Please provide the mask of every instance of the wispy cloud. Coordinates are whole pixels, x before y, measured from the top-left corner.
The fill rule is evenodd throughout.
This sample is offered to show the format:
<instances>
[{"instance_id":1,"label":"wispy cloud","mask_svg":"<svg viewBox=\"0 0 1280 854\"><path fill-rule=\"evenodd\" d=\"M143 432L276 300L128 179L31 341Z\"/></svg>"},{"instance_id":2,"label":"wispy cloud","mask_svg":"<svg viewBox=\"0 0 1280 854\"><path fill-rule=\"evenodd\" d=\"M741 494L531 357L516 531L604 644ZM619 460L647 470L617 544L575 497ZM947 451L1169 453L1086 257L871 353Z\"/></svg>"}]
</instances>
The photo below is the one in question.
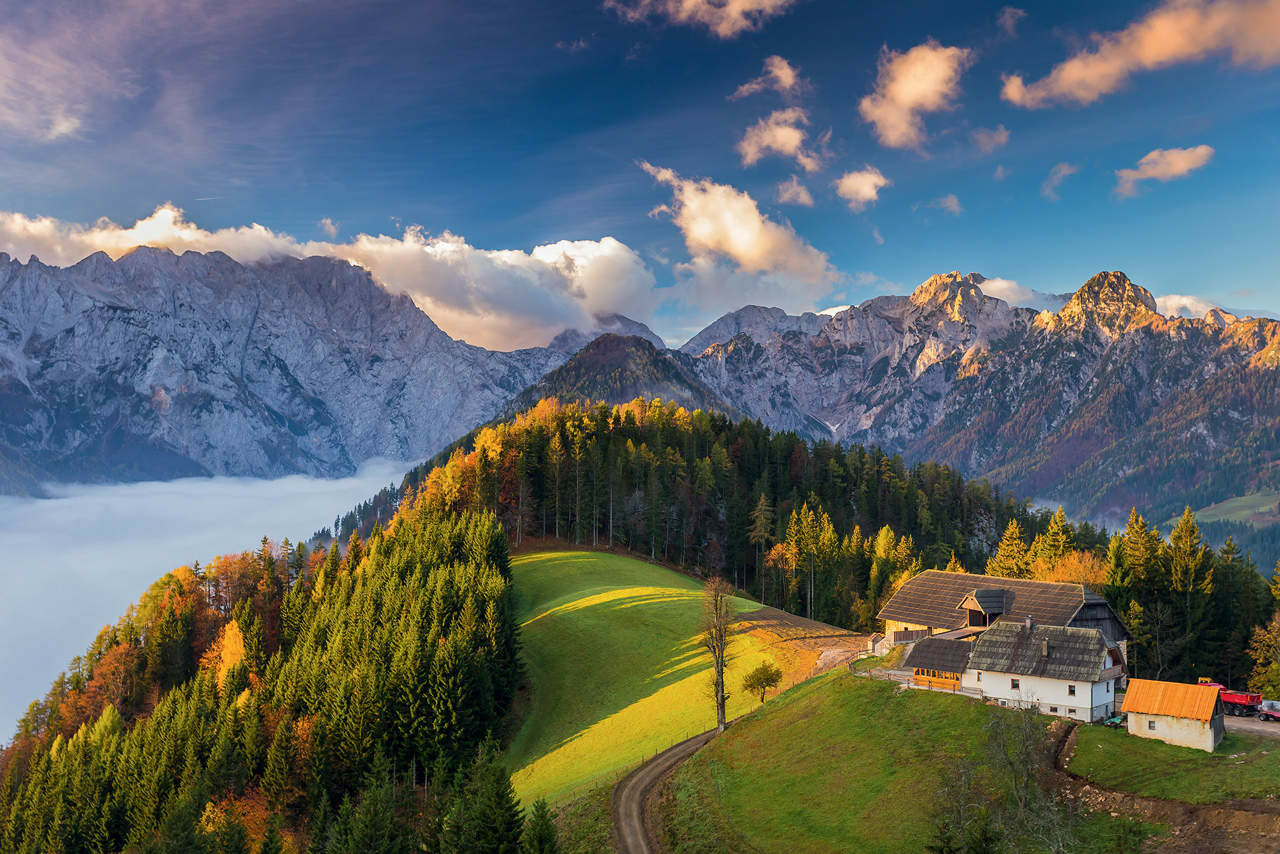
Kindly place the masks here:
<instances>
[{"instance_id":1,"label":"wispy cloud","mask_svg":"<svg viewBox=\"0 0 1280 854\"><path fill-rule=\"evenodd\" d=\"M1139 160L1137 168L1116 170L1117 184L1115 188L1116 195L1122 198L1134 196L1137 192L1139 183L1148 180L1164 182L1184 177L1207 164L1215 152L1211 146L1200 145L1191 148L1179 149L1155 149Z\"/></svg>"},{"instance_id":2,"label":"wispy cloud","mask_svg":"<svg viewBox=\"0 0 1280 854\"><path fill-rule=\"evenodd\" d=\"M1060 162L1053 167L1041 186L1040 192L1043 197L1052 201L1059 201L1058 187L1069 177L1079 172L1080 166L1067 162Z\"/></svg>"},{"instance_id":3,"label":"wispy cloud","mask_svg":"<svg viewBox=\"0 0 1280 854\"><path fill-rule=\"evenodd\" d=\"M850 209L855 212L861 212L878 200L880 190L891 185L892 181L887 178L874 166L866 165L863 169L846 172L835 183L837 194L847 202ZM877 242L883 243L876 230Z\"/></svg>"},{"instance_id":4,"label":"wispy cloud","mask_svg":"<svg viewBox=\"0 0 1280 854\"><path fill-rule=\"evenodd\" d=\"M950 193L930 201L927 206L957 216L958 216L964 211L956 194Z\"/></svg>"},{"instance_id":5,"label":"wispy cloud","mask_svg":"<svg viewBox=\"0 0 1280 854\"><path fill-rule=\"evenodd\" d=\"M880 57L878 78L875 90L860 101L859 108L862 118L872 124L878 140L887 147L920 150L926 136L922 115L926 113L950 109L960 90L959 79L974 59L974 52L966 48L944 46L932 39L903 53L884 48Z\"/></svg>"},{"instance_id":6,"label":"wispy cloud","mask_svg":"<svg viewBox=\"0 0 1280 854\"><path fill-rule=\"evenodd\" d=\"M1235 66L1269 67L1280 63L1280 4L1273 0L1167 0L1119 32L1092 35L1091 44L1055 67L1045 78L1027 84L1020 74L1005 75L1002 96L1007 102L1027 108L1041 108L1057 103L1090 104L1122 88L1134 73L1161 69L1182 63L1196 61L1224 52Z\"/></svg>"},{"instance_id":7,"label":"wispy cloud","mask_svg":"<svg viewBox=\"0 0 1280 854\"><path fill-rule=\"evenodd\" d=\"M997 16L997 24L1007 37L1011 38L1016 38L1018 25L1028 14L1025 10L1011 6L1005 6L999 12Z\"/></svg>"},{"instance_id":8,"label":"wispy cloud","mask_svg":"<svg viewBox=\"0 0 1280 854\"><path fill-rule=\"evenodd\" d=\"M785 204L792 204L805 207L814 207L814 200L810 191L800 180L798 176L792 175L788 180L779 184L777 190L777 202Z\"/></svg>"},{"instance_id":9,"label":"wispy cloud","mask_svg":"<svg viewBox=\"0 0 1280 854\"><path fill-rule=\"evenodd\" d=\"M795 0L605 0L604 7L614 11L626 20L634 22L655 18L675 24L704 27L719 38L732 39L745 32L757 30L768 20L785 12L794 4Z\"/></svg>"},{"instance_id":10,"label":"wispy cloud","mask_svg":"<svg viewBox=\"0 0 1280 854\"><path fill-rule=\"evenodd\" d=\"M984 154L988 154L1007 144L1010 138L1010 131L1001 123L995 129L978 128L972 131L971 136L976 147Z\"/></svg>"},{"instance_id":11,"label":"wispy cloud","mask_svg":"<svg viewBox=\"0 0 1280 854\"><path fill-rule=\"evenodd\" d=\"M770 153L792 158L807 172L817 172L822 166L818 156L806 148L808 113L799 106L776 111L758 121L747 130L737 147L743 166L751 166Z\"/></svg>"},{"instance_id":12,"label":"wispy cloud","mask_svg":"<svg viewBox=\"0 0 1280 854\"><path fill-rule=\"evenodd\" d=\"M768 90L773 90L786 97L794 96L807 87L807 81L800 77L798 71L784 58L778 55L772 55L766 58L761 75L741 85L734 93L729 96L729 100L736 100Z\"/></svg>"}]
</instances>

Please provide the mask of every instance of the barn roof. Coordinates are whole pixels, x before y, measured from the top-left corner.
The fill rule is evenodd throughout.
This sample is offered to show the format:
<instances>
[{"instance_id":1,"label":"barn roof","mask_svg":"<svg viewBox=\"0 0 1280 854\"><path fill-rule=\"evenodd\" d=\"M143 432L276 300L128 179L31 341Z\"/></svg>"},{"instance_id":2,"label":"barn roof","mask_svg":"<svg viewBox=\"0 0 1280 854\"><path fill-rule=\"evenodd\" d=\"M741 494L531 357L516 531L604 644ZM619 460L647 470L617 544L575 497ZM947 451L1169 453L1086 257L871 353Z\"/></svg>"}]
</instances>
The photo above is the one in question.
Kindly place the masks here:
<instances>
[{"instance_id":1,"label":"barn roof","mask_svg":"<svg viewBox=\"0 0 1280 854\"><path fill-rule=\"evenodd\" d=\"M1179 683L1140 679L1130 679L1122 709L1124 713L1148 714L1209 721L1215 713L1220 690L1216 685Z\"/></svg>"},{"instance_id":2,"label":"barn roof","mask_svg":"<svg viewBox=\"0 0 1280 854\"><path fill-rule=\"evenodd\" d=\"M916 643L905 661L905 668L917 668L930 669L953 673L962 673L965 669L974 644L965 641L941 639L934 637L927 637Z\"/></svg>"},{"instance_id":3,"label":"barn roof","mask_svg":"<svg viewBox=\"0 0 1280 854\"><path fill-rule=\"evenodd\" d=\"M1086 682L1097 682L1108 665L1106 640L1098 630L1060 626L1029 626L1019 621L1000 621L986 631L974 642L968 666L976 670Z\"/></svg>"},{"instance_id":4,"label":"barn roof","mask_svg":"<svg viewBox=\"0 0 1280 854\"><path fill-rule=\"evenodd\" d=\"M878 618L937 628L957 628L967 623L967 613L960 607L967 597L982 592L982 599L989 601L994 598L996 589L1005 592L1004 615L1016 617L1031 617L1036 624L1066 626L1087 602L1104 601L1078 583L1063 583L1016 579L932 570L928 570L907 580L878 614Z\"/></svg>"}]
</instances>

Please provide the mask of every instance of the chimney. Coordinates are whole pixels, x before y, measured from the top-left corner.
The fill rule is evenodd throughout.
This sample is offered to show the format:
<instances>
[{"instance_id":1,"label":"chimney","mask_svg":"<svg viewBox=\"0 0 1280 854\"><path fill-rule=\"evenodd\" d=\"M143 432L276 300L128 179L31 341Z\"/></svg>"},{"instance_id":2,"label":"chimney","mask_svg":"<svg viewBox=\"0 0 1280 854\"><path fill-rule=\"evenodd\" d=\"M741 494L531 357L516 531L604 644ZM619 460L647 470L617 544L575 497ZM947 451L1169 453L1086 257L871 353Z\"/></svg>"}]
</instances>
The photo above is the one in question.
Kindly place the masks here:
<instances>
[{"instance_id":1,"label":"chimney","mask_svg":"<svg viewBox=\"0 0 1280 854\"><path fill-rule=\"evenodd\" d=\"M1042 639L1041 652L1041 657L1047 659L1049 656L1049 640L1046 638Z\"/></svg>"},{"instance_id":2,"label":"chimney","mask_svg":"<svg viewBox=\"0 0 1280 854\"><path fill-rule=\"evenodd\" d=\"M1032 616L1028 615L1024 617L1024 622L1026 630L1031 630L1033 625Z\"/></svg>"}]
</instances>

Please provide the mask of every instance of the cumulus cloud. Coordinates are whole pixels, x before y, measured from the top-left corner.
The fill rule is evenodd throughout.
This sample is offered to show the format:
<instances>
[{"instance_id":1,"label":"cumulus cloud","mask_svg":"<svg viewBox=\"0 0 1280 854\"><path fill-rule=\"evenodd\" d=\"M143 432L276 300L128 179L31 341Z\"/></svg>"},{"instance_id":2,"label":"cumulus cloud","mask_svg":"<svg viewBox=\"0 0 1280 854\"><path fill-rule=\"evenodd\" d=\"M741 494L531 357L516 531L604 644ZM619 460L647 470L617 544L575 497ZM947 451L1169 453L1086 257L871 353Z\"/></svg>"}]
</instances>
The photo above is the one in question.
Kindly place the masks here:
<instances>
[{"instance_id":1,"label":"cumulus cloud","mask_svg":"<svg viewBox=\"0 0 1280 854\"><path fill-rule=\"evenodd\" d=\"M1165 182L1183 177L1207 164L1214 154L1214 149L1206 144L1190 148L1182 149L1155 149L1144 156L1138 163L1137 168L1116 170L1117 182L1115 192L1120 198L1131 197L1137 193L1139 181L1154 180Z\"/></svg>"},{"instance_id":2,"label":"cumulus cloud","mask_svg":"<svg viewBox=\"0 0 1280 854\"><path fill-rule=\"evenodd\" d=\"M1056 66L1043 79L1027 84L1020 74L1005 75L1002 96L1007 102L1027 108L1039 108L1065 102L1087 105L1122 88L1135 72L1156 70L1222 53L1235 65L1262 68L1280 64L1280 3L1275 0L1167 0L1119 32L1092 35L1092 44Z\"/></svg>"},{"instance_id":3,"label":"cumulus cloud","mask_svg":"<svg viewBox=\"0 0 1280 854\"><path fill-rule=\"evenodd\" d=\"M872 124L877 138L883 145L893 148L920 149L925 139L923 113L950 109L959 90L959 79L974 59L973 50L942 45L933 39L902 53L883 48L880 58L878 78L874 91L861 100L859 107L862 118Z\"/></svg>"},{"instance_id":4,"label":"cumulus cloud","mask_svg":"<svg viewBox=\"0 0 1280 854\"><path fill-rule=\"evenodd\" d=\"M1080 166L1066 162L1060 162L1053 167L1041 186L1040 192L1043 197L1052 201L1057 201L1060 197L1057 191L1059 186L1069 177L1079 172Z\"/></svg>"},{"instance_id":5,"label":"cumulus cloud","mask_svg":"<svg viewBox=\"0 0 1280 854\"><path fill-rule=\"evenodd\" d=\"M616 311L645 320L656 306L655 277L636 252L610 236L599 240L566 241L535 247L530 251L478 249L449 231L434 236L412 225L397 235L358 234L345 242L303 241L257 224L209 231L189 221L178 207L163 205L148 217L126 228L103 218L90 226L0 211L0 249L22 259L34 254L45 262L64 267L100 250L115 258L138 246L157 246L175 251L222 252L245 264L276 257L321 255L339 258L367 269L378 283L390 291L407 293L446 333L479 345L501 350L544 344L564 328L590 326L594 314Z\"/></svg>"},{"instance_id":6,"label":"cumulus cloud","mask_svg":"<svg viewBox=\"0 0 1280 854\"><path fill-rule=\"evenodd\" d=\"M777 190L777 202L785 204L792 204L807 207L814 207L814 200L808 188L802 183L796 175L792 175L788 180L779 184Z\"/></svg>"},{"instance_id":7,"label":"cumulus cloud","mask_svg":"<svg viewBox=\"0 0 1280 854\"><path fill-rule=\"evenodd\" d=\"M859 213L878 200L880 190L893 183L876 168L867 164L863 169L848 172L841 176L835 183L837 194L846 200L850 209ZM878 242L884 242L878 238Z\"/></svg>"},{"instance_id":8,"label":"cumulus cloud","mask_svg":"<svg viewBox=\"0 0 1280 854\"><path fill-rule=\"evenodd\" d=\"M801 78L797 69L784 58L778 55L772 55L766 58L761 75L741 85L728 99L735 100L768 90L773 90L786 97L798 94L806 85L806 81Z\"/></svg>"},{"instance_id":9,"label":"cumulus cloud","mask_svg":"<svg viewBox=\"0 0 1280 854\"><path fill-rule=\"evenodd\" d=\"M696 270L705 273L722 261L731 261L735 273L783 275L796 282L827 287L838 277L827 256L802 239L789 225L772 221L761 212L755 200L748 194L731 186L710 181L684 178L669 168L660 168L644 162L641 167L658 182L673 189L672 203L658 210L670 215L682 234Z\"/></svg>"},{"instance_id":10,"label":"cumulus cloud","mask_svg":"<svg viewBox=\"0 0 1280 854\"><path fill-rule=\"evenodd\" d=\"M977 148L984 154L988 154L1007 144L1010 138L1010 131L1001 123L993 129L978 128L972 131L971 136Z\"/></svg>"},{"instance_id":11,"label":"cumulus cloud","mask_svg":"<svg viewBox=\"0 0 1280 854\"><path fill-rule=\"evenodd\" d=\"M1027 11L1011 6L1005 6L999 12L997 16L997 23L1001 30L1010 38L1016 38L1018 23L1027 16Z\"/></svg>"},{"instance_id":12,"label":"cumulus cloud","mask_svg":"<svg viewBox=\"0 0 1280 854\"><path fill-rule=\"evenodd\" d=\"M964 211L956 194L951 193L932 200L928 203L928 207L940 210L958 216Z\"/></svg>"},{"instance_id":13,"label":"cumulus cloud","mask_svg":"<svg viewBox=\"0 0 1280 854\"><path fill-rule=\"evenodd\" d=\"M1047 310L1057 312L1069 301L1069 296L1044 293L1022 285L1015 281L998 277L985 280L980 286L984 294L1004 301L1012 305L1033 308L1039 311Z\"/></svg>"},{"instance_id":14,"label":"cumulus cloud","mask_svg":"<svg viewBox=\"0 0 1280 854\"><path fill-rule=\"evenodd\" d=\"M657 17L674 24L704 27L721 39L731 39L745 32L759 29L766 21L785 12L794 4L795 0L605 0L604 6L632 23Z\"/></svg>"},{"instance_id":15,"label":"cumulus cloud","mask_svg":"<svg viewBox=\"0 0 1280 854\"><path fill-rule=\"evenodd\" d=\"M792 158L807 172L817 172L822 166L818 156L807 149L805 145L807 134L805 127L809 122L807 112L798 106L776 111L758 121L747 130L737 147L744 166L751 166L770 153Z\"/></svg>"},{"instance_id":16,"label":"cumulus cloud","mask_svg":"<svg viewBox=\"0 0 1280 854\"><path fill-rule=\"evenodd\" d=\"M1157 310L1162 314L1168 317L1200 318L1205 316L1209 311L1220 307L1215 304L1194 295L1170 294L1156 297Z\"/></svg>"}]
</instances>

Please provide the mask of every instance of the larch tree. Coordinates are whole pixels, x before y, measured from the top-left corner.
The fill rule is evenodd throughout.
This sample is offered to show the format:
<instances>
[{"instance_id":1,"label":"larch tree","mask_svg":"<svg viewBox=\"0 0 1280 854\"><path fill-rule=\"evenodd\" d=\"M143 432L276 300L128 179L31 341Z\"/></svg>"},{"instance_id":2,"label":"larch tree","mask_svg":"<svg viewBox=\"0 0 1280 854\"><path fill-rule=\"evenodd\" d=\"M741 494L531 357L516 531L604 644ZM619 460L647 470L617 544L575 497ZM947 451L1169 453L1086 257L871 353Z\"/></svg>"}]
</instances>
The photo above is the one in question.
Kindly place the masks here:
<instances>
[{"instance_id":1,"label":"larch tree","mask_svg":"<svg viewBox=\"0 0 1280 854\"><path fill-rule=\"evenodd\" d=\"M716 708L717 729L722 732L727 725L726 716L727 694L725 688L725 671L729 638L729 628L732 617L731 589L722 577L715 577L706 582L703 593L702 625L701 642L712 658L712 690Z\"/></svg>"},{"instance_id":2,"label":"larch tree","mask_svg":"<svg viewBox=\"0 0 1280 854\"><path fill-rule=\"evenodd\" d=\"M1023 530L1017 519L1011 519L1008 525L994 555L988 562L985 573L990 576L1012 578L1026 578L1029 574L1030 566L1029 551L1024 539Z\"/></svg>"}]
</instances>

